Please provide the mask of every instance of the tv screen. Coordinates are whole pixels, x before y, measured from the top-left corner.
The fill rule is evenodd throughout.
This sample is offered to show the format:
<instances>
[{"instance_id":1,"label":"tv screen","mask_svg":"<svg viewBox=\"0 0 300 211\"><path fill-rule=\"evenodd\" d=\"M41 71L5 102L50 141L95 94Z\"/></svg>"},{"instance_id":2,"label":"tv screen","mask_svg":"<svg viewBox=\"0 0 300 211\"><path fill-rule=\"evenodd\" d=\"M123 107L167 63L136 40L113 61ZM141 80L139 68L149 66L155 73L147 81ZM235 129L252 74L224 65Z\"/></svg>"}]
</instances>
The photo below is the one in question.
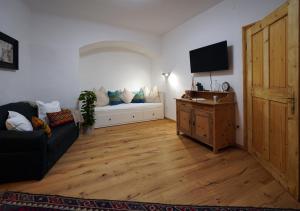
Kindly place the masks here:
<instances>
[{"instance_id":1,"label":"tv screen","mask_svg":"<svg viewBox=\"0 0 300 211\"><path fill-rule=\"evenodd\" d=\"M192 73L203 72L212 71L227 70L228 68L228 58L227 45L227 41L223 41L218 43L217 43L204 47L193 50L190 51L190 61L191 71Z\"/></svg>"}]
</instances>

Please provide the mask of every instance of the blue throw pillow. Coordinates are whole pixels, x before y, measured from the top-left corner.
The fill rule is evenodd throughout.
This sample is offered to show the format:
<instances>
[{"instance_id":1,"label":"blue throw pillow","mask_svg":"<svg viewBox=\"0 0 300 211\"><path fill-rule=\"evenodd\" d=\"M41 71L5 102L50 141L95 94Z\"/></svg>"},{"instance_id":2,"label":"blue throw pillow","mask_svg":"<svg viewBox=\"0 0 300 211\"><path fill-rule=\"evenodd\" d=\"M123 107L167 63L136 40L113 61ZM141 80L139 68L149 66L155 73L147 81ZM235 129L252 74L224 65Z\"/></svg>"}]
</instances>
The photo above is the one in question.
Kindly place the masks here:
<instances>
[{"instance_id":1,"label":"blue throw pillow","mask_svg":"<svg viewBox=\"0 0 300 211\"><path fill-rule=\"evenodd\" d=\"M108 91L109 103L111 105L115 105L122 104L123 102L120 97L121 93L121 92L117 90L118 91Z\"/></svg>"},{"instance_id":2,"label":"blue throw pillow","mask_svg":"<svg viewBox=\"0 0 300 211\"><path fill-rule=\"evenodd\" d=\"M145 103L145 99L143 90L139 90L141 91L134 93L135 95L132 101L132 103Z\"/></svg>"}]
</instances>

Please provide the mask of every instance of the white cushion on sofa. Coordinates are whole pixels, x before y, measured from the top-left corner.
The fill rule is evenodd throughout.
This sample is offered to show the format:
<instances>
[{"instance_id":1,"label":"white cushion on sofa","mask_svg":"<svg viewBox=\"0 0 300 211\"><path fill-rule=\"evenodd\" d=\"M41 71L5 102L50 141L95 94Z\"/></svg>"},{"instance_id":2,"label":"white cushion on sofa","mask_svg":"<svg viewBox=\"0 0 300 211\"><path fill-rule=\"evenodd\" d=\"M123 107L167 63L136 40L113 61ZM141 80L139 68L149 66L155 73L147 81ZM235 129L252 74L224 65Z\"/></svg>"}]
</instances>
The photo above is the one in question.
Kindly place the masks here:
<instances>
[{"instance_id":1,"label":"white cushion on sofa","mask_svg":"<svg viewBox=\"0 0 300 211\"><path fill-rule=\"evenodd\" d=\"M107 90L103 87L102 86L99 90L95 91L96 97L97 97L96 106L105 106L109 104L109 98L107 94Z\"/></svg>"},{"instance_id":2,"label":"white cushion on sofa","mask_svg":"<svg viewBox=\"0 0 300 211\"><path fill-rule=\"evenodd\" d=\"M53 101L49 103L45 103L41 101L36 101L36 103L38 107L38 115L41 120L42 118L42 120L47 122L47 113L60 112L61 110L60 103L57 101Z\"/></svg>"},{"instance_id":3,"label":"white cushion on sofa","mask_svg":"<svg viewBox=\"0 0 300 211\"><path fill-rule=\"evenodd\" d=\"M33 129L32 125L28 119L24 116L21 114L17 112L11 111L7 111L9 112L8 119L6 121L6 126L7 130L27 131L33 131Z\"/></svg>"},{"instance_id":4,"label":"white cushion on sofa","mask_svg":"<svg viewBox=\"0 0 300 211\"><path fill-rule=\"evenodd\" d=\"M121 100L127 104L131 103L132 99L134 98L134 94L130 91L125 88L123 92L121 93L120 98L123 99Z\"/></svg>"}]
</instances>

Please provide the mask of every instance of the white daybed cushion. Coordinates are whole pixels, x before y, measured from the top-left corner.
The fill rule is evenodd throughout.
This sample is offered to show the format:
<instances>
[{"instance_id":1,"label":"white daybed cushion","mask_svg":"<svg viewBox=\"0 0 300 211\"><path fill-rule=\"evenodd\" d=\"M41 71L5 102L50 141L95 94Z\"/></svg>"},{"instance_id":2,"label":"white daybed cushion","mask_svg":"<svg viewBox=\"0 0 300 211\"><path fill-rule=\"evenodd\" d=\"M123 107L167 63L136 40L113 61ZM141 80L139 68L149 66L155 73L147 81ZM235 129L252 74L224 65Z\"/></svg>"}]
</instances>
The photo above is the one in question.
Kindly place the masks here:
<instances>
[{"instance_id":1,"label":"white daybed cushion","mask_svg":"<svg viewBox=\"0 0 300 211\"><path fill-rule=\"evenodd\" d=\"M97 112L107 112L118 111L135 110L140 110L153 109L160 108L164 105L161 103L131 103L129 104L122 104L110 106L98 107L95 108L96 113Z\"/></svg>"}]
</instances>

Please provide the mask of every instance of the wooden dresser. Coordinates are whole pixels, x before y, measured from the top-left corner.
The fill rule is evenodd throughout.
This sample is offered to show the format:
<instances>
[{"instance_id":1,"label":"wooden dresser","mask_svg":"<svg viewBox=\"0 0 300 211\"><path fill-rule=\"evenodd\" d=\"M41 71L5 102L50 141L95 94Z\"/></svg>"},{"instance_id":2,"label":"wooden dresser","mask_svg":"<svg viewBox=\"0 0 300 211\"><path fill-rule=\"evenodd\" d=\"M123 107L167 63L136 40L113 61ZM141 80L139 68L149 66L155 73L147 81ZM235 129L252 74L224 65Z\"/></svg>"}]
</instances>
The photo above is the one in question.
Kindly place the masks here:
<instances>
[{"instance_id":1,"label":"wooden dresser","mask_svg":"<svg viewBox=\"0 0 300 211\"><path fill-rule=\"evenodd\" d=\"M221 92L199 91L186 91L186 95L190 96L189 100L184 98L180 99L176 99L177 119L177 133L179 136L181 132L207 145L211 146L215 154L220 149L235 144L235 109L234 92ZM213 101L213 96L217 96L217 101Z\"/></svg>"}]
</instances>

